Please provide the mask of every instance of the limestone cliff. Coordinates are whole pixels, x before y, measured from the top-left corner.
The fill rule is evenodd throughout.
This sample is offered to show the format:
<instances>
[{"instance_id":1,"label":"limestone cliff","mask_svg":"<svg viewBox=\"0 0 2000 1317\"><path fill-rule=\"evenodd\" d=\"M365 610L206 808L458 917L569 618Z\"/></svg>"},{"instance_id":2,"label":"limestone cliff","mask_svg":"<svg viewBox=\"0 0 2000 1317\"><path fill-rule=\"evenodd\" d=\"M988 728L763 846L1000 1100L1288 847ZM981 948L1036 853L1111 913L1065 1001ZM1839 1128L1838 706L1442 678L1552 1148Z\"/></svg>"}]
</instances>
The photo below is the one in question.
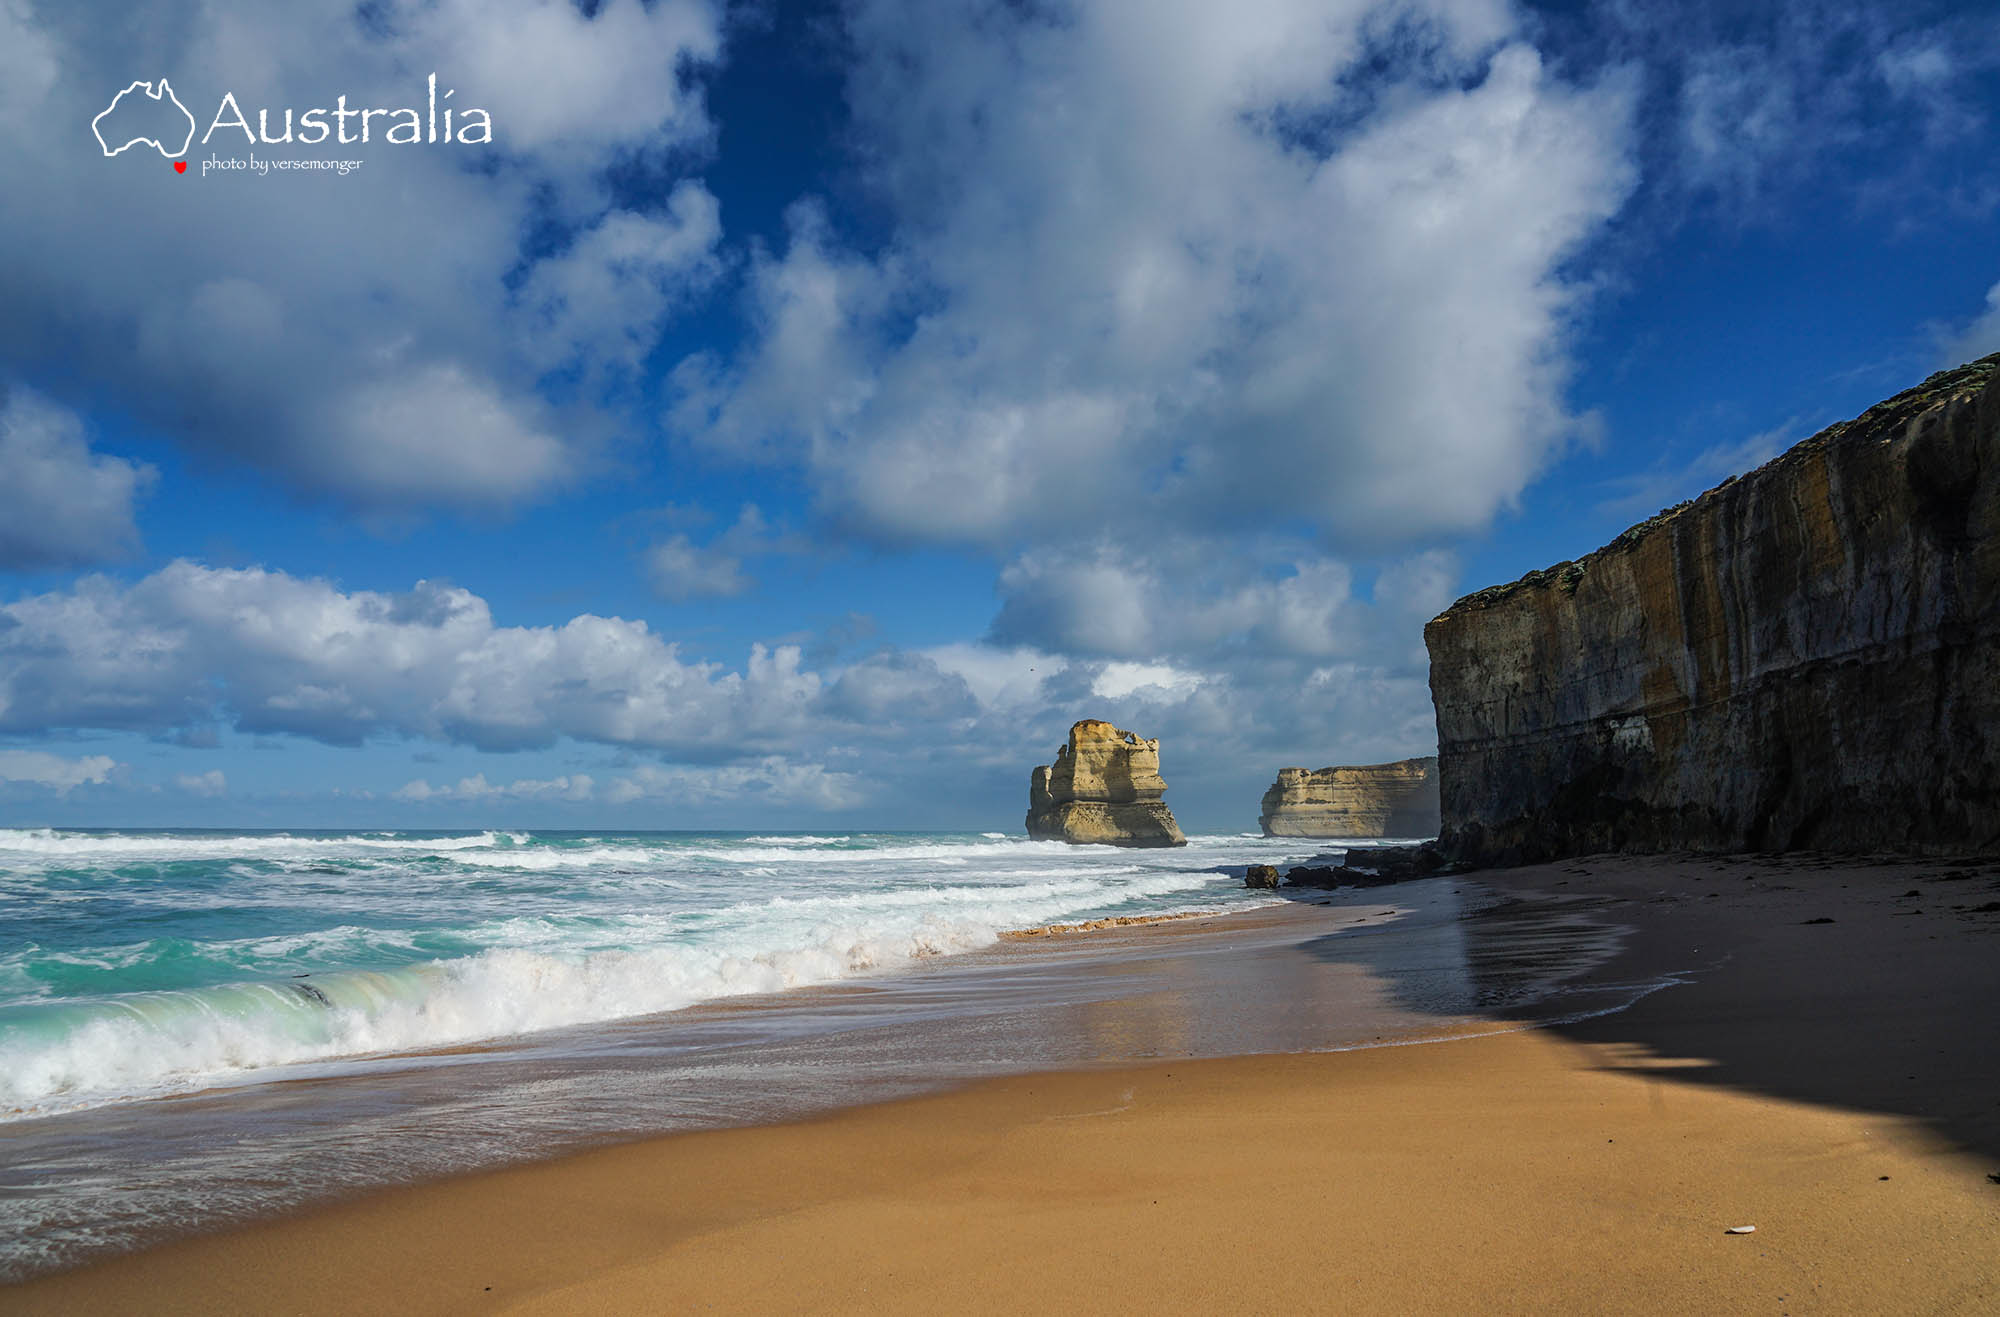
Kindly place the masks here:
<instances>
[{"instance_id":1,"label":"limestone cliff","mask_svg":"<svg viewBox=\"0 0 2000 1317\"><path fill-rule=\"evenodd\" d=\"M1507 863L1608 849L1966 850L2000 846L2000 355L1946 373L1800 443L1768 464L1633 528L1594 554L1462 599L1425 628L1439 731L1444 849L1463 859Z\"/></svg>"},{"instance_id":2,"label":"limestone cliff","mask_svg":"<svg viewBox=\"0 0 2000 1317\"><path fill-rule=\"evenodd\" d=\"M1315 771L1286 766L1262 798L1260 824L1265 836L1364 838L1437 836L1441 819L1435 757L1425 757L1377 765L1328 767Z\"/></svg>"},{"instance_id":3,"label":"limestone cliff","mask_svg":"<svg viewBox=\"0 0 2000 1317\"><path fill-rule=\"evenodd\" d=\"M1143 739L1101 720L1083 720L1072 725L1067 744L1059 748L1053 765L1037 767L1031 776L1030 805L1025 827L1032 838L1141 847L1178 846L1187 843L1163 797L1166 786L1159 773L1159 740Z\"/></svg>"}]
</instances>

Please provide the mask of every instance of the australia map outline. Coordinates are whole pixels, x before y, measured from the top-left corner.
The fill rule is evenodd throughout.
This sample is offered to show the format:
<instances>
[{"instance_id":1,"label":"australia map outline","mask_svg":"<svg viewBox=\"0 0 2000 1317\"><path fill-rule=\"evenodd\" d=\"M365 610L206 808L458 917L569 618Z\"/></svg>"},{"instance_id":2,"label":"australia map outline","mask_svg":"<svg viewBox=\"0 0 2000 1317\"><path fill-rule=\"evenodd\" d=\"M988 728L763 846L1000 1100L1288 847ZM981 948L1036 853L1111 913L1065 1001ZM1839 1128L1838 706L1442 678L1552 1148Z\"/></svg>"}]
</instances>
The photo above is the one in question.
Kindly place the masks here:
<instances>
[{"instance_id":1,"label":"australia map outline","mask_svg":"<svg viewBox=\"0 0 2000 1317\"><path fill-rule=\"evenodd\" d=\"M91 121L92 130L105 156L114 157L131 147L143 144L151 145L169 160L184 155L192 141L196 126L194 119L177 97L165 77L156 83L137 79L116 95L108 107ZM107 118L120 115L126 128L145 128L153 131L127 131L121 144L113 148L101 126ZM168 146L175 125L170 124L164 132L159 131L161 124L169 122L168 105L178 112L186 128L180 146L170 150ZM146 107L126 98L142 88L146 98L158 104L159 110L149 112ZM117 138L122 134L115 130L109 137Z\"/></svg>"}]
</instances>

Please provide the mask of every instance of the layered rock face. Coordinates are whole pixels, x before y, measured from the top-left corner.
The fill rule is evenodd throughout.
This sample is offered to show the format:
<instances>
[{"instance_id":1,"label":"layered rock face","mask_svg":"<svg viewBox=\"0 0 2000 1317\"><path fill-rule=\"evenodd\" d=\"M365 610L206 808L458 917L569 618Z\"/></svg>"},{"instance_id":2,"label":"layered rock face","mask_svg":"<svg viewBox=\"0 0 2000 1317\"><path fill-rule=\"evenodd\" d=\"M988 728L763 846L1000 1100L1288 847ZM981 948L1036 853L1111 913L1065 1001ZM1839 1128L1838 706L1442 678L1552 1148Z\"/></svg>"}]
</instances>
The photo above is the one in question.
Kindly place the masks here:
<instances>
[{"instance_id":1,"label":"layered rock face","mask_svg":"<svg viewBox=\"0 0 2000 1317\"><path fill-rule=\"evenodd\" d=\"M1067 744L1058 749L1054 765L1037 767L1032 775L1026 828L1031 838L1141 847L1184 846L1186 841L1163 797L1166 786L1159 773L1159 740L1144 739L1101 720L1083 720L1072 725Z\"/></svg>"},{"instance_id":2,"label":"layered rock face","mask_svg":"<svg viewBox=\"0 0 2000 1317\"><path fill-rule=\"evenodd\" d=\"M1286 767L1262 797L1260 823L1264 835L1320 838L1435 837L1440 827L1440 802L1436 758L1424 757L1377 765L1328 767L1315 771Z\"/></svg>"},{"instance_id":3,"label":"layered rock face","mask_svg":"<svg viewBox=\"0 0 2000 1317\"><path fill-rule=\"evenodd\" d=\"M1946 373L1800 443L1770 463L1632 529L1587 557L1463 599L1426 626L1439 735L1444 849L1460 859L1506 864L1609 849L1787 849L1953 851L2000 847L2000 355Z\"/></svg>"}]
</instances>

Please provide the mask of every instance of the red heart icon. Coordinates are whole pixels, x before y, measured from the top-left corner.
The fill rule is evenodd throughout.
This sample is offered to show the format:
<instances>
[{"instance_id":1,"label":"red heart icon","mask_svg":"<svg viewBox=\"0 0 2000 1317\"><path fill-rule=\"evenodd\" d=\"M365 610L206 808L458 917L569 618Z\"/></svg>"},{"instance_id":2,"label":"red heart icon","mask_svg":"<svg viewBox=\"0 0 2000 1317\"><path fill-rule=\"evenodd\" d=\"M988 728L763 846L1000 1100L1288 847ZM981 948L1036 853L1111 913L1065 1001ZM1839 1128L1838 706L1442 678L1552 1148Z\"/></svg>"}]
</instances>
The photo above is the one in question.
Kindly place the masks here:
<instances>
[{"instance_id":1,"label":"red heart icon","mask_svg":"<svg viewBox=\"0 0 2000 1317\"><path fill-rule=\"evenodd\" d=\"M184 173L187 167L186 161L175 161L173 166L176 173Z\"/></svg>"}]
</instances>

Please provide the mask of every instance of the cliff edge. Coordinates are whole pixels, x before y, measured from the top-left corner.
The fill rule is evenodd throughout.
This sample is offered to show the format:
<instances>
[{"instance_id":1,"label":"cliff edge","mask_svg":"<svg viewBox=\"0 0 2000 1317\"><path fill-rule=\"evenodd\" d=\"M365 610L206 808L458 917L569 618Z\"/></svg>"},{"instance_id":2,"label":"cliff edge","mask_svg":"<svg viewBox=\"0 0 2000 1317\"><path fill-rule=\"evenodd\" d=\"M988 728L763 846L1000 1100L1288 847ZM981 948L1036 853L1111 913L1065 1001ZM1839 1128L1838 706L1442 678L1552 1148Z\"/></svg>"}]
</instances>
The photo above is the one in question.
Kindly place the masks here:
<instances>
[{"instance_id":1,"label":"cliff edge","mask_svg":"<svg viewBox=\"0 0 2000 1317\"><path fill-rule=\"evenodd\" d=\"M1260 825L1265 836L1324 838L1436 837L1440 826L1440 804L1435 757L1423 757L1377 765L1328 767L1315 771L1294 767L1284 767L1261 801Z\"/></svg>"},{"instance_id":2,"label":"cliff edge","mask_svg":"<svg viewBox=\"0 0 2000 1317\"><path fill-rule=\"evenodd\" d=\"M1945 373L1799 443L1769 463L1633 528L1590 555L1463 598L1425 627L1437 721L1444 849L1474 863L1519 863L1593 851L1782 849L1960 851L2000 847L2000 354Z\"/></svg>"},{"instance_id":3,"label":"cliff edge","mask_svg":"<svg viewBox=\"0 0 2000 1317\"><path fill-rule=\"evenodd\" d=\"M1066 744L1058 749L1053 765L1033 769L1026 827L1031 838L1140 847L1180 846L1187 843L1163 797L1166 785L1159 773L1159 740L1145 739L1100 720L1083 720L1073 724Z\"/></svg>"}]
</instances>

